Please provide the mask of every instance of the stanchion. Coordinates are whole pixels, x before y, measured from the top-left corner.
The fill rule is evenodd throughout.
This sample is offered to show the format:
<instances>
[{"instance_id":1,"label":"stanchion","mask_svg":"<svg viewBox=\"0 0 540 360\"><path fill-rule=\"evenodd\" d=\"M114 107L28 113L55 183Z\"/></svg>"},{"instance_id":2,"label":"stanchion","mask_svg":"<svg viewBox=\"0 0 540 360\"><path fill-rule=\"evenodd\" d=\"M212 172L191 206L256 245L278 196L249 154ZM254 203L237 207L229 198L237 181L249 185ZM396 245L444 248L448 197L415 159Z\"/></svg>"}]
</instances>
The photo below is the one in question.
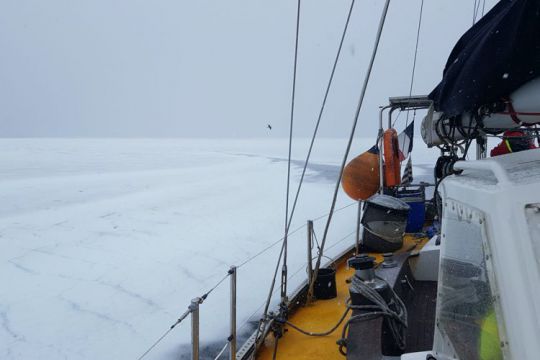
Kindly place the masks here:
<instances>
[{"instance_id":1,"label":"stanchion","mask_svg":"<svg viewBox=\"0 0 540 360\"><path fill-rule=\"evenodd\" d=\"M229 339L230 343L229 350L230 348L230 360L236 360L237 343L236 328L236 297L237 289L236 278L237 270L235 266L231 266L229 271L230 277L230 335Z\"/></svg>"},{"instance_id":2,"label":"stanchion","mask_svg":"<svg viewBox=\"0 0 540 360\"><path fill-rule=\"evenodd\" d=\"M362 204L363 204L362 200L359 200L358 203L357 221L356 234L356 243L355 250L356 254L354 255L358 255L360 254L361 244L361 226L362 208Z\"/></svg>"},{"instance_id":3,"label":"stanchion","mask_svg":"<svg viewBox=\"0 0 540 360\"><path fill-rule=\"evenodd\" d=\"M202 299L198 297L192 300L190 305L191 317L191 328L192 326L191 332L192 354L192 360L199 360L199 305Z\"/></svg>"},{"instance_id":4,"label":"stanchion","mask_svg":"<svg viewBox=\"0 0 540 360\"><path fill-rule=\"evenodd\" d=\"M308 286L310 283L311 285L313 268L312 263L312 255L313 233L313 221L308 219L307 224L307 274Z\"/></svg>"}]
</instances>

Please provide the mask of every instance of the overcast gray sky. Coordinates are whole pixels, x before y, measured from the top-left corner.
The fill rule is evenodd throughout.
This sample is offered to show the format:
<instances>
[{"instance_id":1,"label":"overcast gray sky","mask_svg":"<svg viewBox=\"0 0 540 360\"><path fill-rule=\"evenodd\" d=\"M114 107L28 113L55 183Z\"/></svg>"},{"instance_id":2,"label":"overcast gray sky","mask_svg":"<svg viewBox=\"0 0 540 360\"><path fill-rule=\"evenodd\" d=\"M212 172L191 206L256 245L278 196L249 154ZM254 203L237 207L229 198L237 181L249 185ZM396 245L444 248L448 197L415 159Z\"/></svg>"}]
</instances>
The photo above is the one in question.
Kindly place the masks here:
<instances>
[{"instance_id":1,"label":"overcast gray sky","mask_svg":"<svg viewBox=\"0 0 540 360\"><path fill-rule=\"evenodd\" d=\"M84 0L0 0L0 137L42 136L203 137L232 137L287 136L288 130L296 9L296 0ZM348 9L351 0L304 0L302 4L295 136L307 136L311 134ZM408 94L420 0L393 0L361 119L360 135L375 136L378 108L391 96ZM321 130L321 136L342 137L348 134L384 0L357 0L349 31ZM424 14L414 93L427 93L439 82L446 59L459 36L471 26L474 0L425 0ZM494 5L495 0L486 0L486 11ZM270 133L265 126L272 123L273 129Z\"/></svg>"}]
</instances>

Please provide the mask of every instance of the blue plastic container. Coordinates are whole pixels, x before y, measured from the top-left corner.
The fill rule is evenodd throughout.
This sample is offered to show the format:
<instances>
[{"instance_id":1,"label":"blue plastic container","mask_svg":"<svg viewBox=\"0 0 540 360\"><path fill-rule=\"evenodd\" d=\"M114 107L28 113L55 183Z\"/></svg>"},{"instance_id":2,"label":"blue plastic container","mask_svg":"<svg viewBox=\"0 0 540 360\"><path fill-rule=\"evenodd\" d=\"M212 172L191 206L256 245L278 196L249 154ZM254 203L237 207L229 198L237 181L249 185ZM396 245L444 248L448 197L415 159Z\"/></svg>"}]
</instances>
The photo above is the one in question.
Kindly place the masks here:
<instances>
[{"instance_id":1,"label":"blue plastic container","mask_svg":"<svg viewBox=\"0 0 540 360\"><path fill-rule=\"evenodd\" d=\"M422 186L418 187L406 187L397 189L396 197L407 203L410 207L407 223L405 231L408 233L414 233L419 232L422 230L425 220L425 188Z\"/></svg>"}]
</instances>

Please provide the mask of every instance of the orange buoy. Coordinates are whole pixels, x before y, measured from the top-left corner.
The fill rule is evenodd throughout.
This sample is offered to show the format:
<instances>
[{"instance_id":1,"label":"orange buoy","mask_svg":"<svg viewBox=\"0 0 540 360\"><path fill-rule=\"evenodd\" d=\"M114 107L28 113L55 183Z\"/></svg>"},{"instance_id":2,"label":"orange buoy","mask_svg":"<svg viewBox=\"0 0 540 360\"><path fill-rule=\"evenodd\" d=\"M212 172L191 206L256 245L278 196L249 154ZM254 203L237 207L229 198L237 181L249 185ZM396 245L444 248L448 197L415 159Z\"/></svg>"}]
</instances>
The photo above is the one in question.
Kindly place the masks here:
<instances>
[{"instance_id":1,"label":"orange buoy","mask_svg":"<svg viewBox=\"0 0 540 360\"><path fill-rule=\"evenodd\" d=\"M392 128L385 130L383 137L384 154L385 168L384 172L385 180L385 185L388 187L399 185L401 182L401 173L400 175L401 167L399 157L399 147L397 131Z\"/></svg>"},{"instance_id":2,"label":"orange buoy","mask_svg":"<svg viewBox=\"0 0 540 360\"><path fill-rule=\"evenodd\" d=\"M380 175L379 172L379 149L375 144L371 149L355 158L348 163L344 169L341 183L344 190L353 200L365 200L369 198L377 192L379 188Z\"/></svg>"}]
</instances>

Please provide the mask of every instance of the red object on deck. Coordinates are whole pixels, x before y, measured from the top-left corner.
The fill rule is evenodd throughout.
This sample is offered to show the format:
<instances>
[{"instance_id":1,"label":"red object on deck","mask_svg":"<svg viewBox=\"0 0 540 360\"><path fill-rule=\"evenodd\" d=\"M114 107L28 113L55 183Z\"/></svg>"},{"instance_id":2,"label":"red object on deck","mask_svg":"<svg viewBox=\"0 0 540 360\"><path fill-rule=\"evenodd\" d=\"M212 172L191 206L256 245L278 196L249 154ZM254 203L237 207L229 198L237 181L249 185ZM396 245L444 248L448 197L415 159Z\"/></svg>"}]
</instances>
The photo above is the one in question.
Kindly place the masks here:
<instances>
[{"instance_id":1,"label":"red object on deck","mask_svg":"<svg viewBox=\"0 0 540 360\"><path fill-rule=\"evenodd\" d=\"M517 130L510 130L505 132L504 131L502 142L495 147L491 150L490 155L492 157L506 154L516 152L537 148L532 140L526 137L526 135L523 131Z\"/></svg>"}]
</instances>

